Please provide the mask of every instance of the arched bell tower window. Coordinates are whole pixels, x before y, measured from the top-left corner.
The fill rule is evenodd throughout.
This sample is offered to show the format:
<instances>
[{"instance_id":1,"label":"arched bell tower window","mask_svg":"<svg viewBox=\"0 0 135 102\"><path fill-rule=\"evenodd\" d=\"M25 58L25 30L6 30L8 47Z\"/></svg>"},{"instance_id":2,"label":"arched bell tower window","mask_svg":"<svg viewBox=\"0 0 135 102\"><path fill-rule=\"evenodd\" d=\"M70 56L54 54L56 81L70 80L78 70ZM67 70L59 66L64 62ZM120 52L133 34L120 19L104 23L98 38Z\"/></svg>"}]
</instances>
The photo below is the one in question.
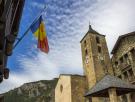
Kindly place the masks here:
<instances>
[{"instance_id":1,"label":"arched bell tower window","mask_svg":"<svg viewBox=\"0 0 135 102\"><path fill-rule=\"evenodd\" d=\"M101 53L101 48L102 47L98 46L98 52Z\"/></svg>"},{"instance_id":2,"label":"arched bell tower window","mask_svg":"<svg viewBox=\"0 0 135 102\"><path fill-rule=\"evenodd\" d=\"M89 55L88 54L88 50L86 48L85 52L85 56Z\"/></svg>"},{"instance_id":3,"label":"arched bell tower window","mask_svg":"<svg viewBox=\"0 0 135 102\"><path fill-rule=\"evenodd\" d=\"M86 40L85 39L84 44L85 48L87 44Z\"/></svg>"},{"instance_id":4,"label":"arched bell tower window","mask_svg":"<svg viewBox=\"0 0 135 102\"><path fill-rule=\"evenodd\" d=\"M99 45L100 41L100 40L98 36L96 36L96 41Z\"/></svg>"}]
</instances>

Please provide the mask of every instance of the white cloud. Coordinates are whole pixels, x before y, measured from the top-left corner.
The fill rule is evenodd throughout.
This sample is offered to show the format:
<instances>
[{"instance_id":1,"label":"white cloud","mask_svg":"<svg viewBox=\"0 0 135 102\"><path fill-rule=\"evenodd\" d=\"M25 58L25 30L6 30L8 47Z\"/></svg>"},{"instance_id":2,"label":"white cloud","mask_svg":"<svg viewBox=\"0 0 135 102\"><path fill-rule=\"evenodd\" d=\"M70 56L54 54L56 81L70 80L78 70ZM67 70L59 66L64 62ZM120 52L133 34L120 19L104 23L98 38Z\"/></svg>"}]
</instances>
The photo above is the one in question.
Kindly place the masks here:
<instances>
[{"instance_id":1,"label":"white cloud","mask_svg":"<svg viewBox=\"0 0 135 102\"><path fill-rule=\"evenodd\" d=\"M3 92L10 89L14 87L16 87L26 82L44 79L50 79L57 76L61 73L83 74L81 56L81 52L80 43L79 43L81 39L85 34L87 32L88 28L89 21L91 21L92 27L100 33L105 34L107 39L107 41L109 48L110 52L115 43L119 35L132 31L135 29L134 19L135 17L134 7L135 1L133 0L82 0L84 1L78 0L77 2L73 0L73 2L71 5L67 6L68 3L63 0L64 1L60 0L58 1L54 1L53 5L52 3L48 4L48 12L46 16L46 26L48 31L50 48L50 53L47 55L39 51L35 54L33 56L33 51L36 49L31 49L31 53L22 56L18 58L20 65L23 69L23 72L20 74L15 73L11 73L10 79L6 81L2 84L0 86L2 89L0 87L0 92ZM34 6L42 7L42 4L37 4L39 3L34 2ZM8 84L9 86L6 85Z\"/></svg>"},{"instance_id":2,"label":"white cloud","mask_svg":"<svg viewBox=\"0 0 135 102\"><path fill-rule=\"evenodd\" d=\"M38 8L44 8L45 5L40 3L35 2L34 0L31 4L31 6Z\"/></svg>"}]
</instances>

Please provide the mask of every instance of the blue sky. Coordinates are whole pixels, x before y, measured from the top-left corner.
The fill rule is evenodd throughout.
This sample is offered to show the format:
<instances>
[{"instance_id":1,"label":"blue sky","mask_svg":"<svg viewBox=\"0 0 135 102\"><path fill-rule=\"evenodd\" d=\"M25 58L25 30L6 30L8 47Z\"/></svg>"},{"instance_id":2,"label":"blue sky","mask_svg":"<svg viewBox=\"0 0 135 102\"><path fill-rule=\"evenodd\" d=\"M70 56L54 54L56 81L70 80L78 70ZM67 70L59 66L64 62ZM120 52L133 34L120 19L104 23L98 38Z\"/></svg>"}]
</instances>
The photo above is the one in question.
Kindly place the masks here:
<instances>
[{"instance_id":1,"label":"blue sky","mask_svg":"<svg viewBox=\"0 0 135 102\"><path fill-rule=\"evenodd\" d=\"M39 14L44 7L44 5L47 5L46 13L43 13L45 23L50 47L50 51L48 55L40 51L37 47L37 42L30 30L28 34L15 49L13 55L9 58L8 62L8 66L11 70L9 79L4 81L0 86L0 93L5 92L21 85L24 83L39 80L48 80L59 76L57 75L65 73L68 74L83 74L81 55L80 40L85 34L88 30L89 21L94 29L100 33L106 35L107 45L108 43L109 52L111 51L119 35L127 33L135 30L135 25L134 21L135 15L134 8L135 0L26 0L24 8L21 22L20 26L19 37L22 35L32 22Z\"/></svg>"}]
</instances>

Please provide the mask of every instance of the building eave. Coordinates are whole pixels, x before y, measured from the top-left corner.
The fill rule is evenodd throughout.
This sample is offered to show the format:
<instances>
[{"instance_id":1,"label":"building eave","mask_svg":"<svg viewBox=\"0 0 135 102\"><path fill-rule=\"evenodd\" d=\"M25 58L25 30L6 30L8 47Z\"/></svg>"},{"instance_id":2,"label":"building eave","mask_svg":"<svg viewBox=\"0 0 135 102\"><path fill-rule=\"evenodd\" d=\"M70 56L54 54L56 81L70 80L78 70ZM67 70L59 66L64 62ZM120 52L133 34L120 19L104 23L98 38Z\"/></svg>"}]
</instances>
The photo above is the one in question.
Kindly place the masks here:
<instances>
[{"instance_id":1,"label":"building eave","mask_svg":"<svg viewBox=\"0 0 135 102\"><path fill-rule=\"evenodd\" d=\"M119 37L114 46L112 52L111 50L111 54L114 54L118 48L121 41L123 39L126 37L130 36L135 35L135 31L133 32L132 32L119 36Z\"/></svg>"},{"instance_id":2,"label":"building eave","mask_svg":"<svg viewBox=\"0 0 135 102\"><path fill-rule=\"evenodd\" d=\"M4 8L3 13L0 17L0 24L1 26L0 31L4 33L0 34L0 60L1 64L0 62L0 70L4 78L4 69L6 69L7 68L8 70L7 66L8 56L10 56L12 53L13 47L12 47L18 34L20 22L22 15L23 8L24 6L25 0L21 0L17 1L18 0L12 0L14 1L6 2L8 4L4 4ZM10 8L9 7L12 2L13 6L12 9L13 7L14 11L13 10L9 12L14 16L11 17L7 16L8 12ZM10 27L12 28L6 27L5 26L6 24L10 24L8 22L12 20L13 21L11 26ZM14 36L13 42L9 42L8 37L10 38L12 38L8 36L12 36L10 35ZM1 77L0 81L2 82L3 78ZM11 31L8 31L8 29L11 29ZM8 17L10 18L6 18L6 16ZM11 49L8 48L10 47ZM6 32L7 31L9 32Z\"/></svg>"},{"instance_id":3,"label":"building eave","mask_svg":"<svg viewBox=\"0 0 135 102\"><path fill-rule=\"evenodd\" d=\"M74 74L60 74L59 77L62 76L75 76L86 77L84 75Z\"/></svg>"}]
</instances>

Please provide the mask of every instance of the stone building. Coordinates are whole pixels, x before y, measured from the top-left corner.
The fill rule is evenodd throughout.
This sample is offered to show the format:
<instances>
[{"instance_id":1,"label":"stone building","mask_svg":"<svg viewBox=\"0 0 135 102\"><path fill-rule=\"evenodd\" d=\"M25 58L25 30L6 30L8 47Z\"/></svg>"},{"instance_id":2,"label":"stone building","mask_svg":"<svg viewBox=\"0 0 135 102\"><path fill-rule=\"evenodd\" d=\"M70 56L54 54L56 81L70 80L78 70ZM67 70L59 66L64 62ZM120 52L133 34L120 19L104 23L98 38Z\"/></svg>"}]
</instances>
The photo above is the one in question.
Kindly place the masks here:
<instances>
[{"instance_id":1,"label":"stone building","mask_svg":"<svg viewBox=\"0 0 135 102\"><path fill-rule=\"evenodd\" d=\"M111 61L112 59L112 64L114 72L114 75L122 79L123 80L127 81L129 83L135 84L135 32L131 32L131 33L126 34L119 37L111 53L112 53L113 57L112 55ZM120 97L121 102L134 102L135 100L135 94L131 93L133 94L130 94L124 95Z\"/></svg>"},{"instance_id":2,"label":"stone building","mask_svg":"<svg viewBox=\"0 0 135 102\"><path fill-rule=\"evenodd\" d=\"M89 29L85 36L84 36L80 42L81 43L82 59L83 64L84 74L85 77L76 77L77 83L78 84L72 84L76 82L75 81L71 81L74 75L61 75L55 89L55 102L130 102L135 102L135 94L130 92L135 92L135 81L135 32L134 32L120 36L117 41L112 51L112 58L110 58L107 45L106 42L105 35L103 35L92 29L91 25L89 25ZM79 101L77 97L77 95L82 95L82 97ZM76 100L72 100L72 95L76 95L73 98ZM78 86L78 90L74 90L77 88ZM74 86L74 88L70 87ZM83 97L84 95L86 98Z\"/></svg>"},{"instance_id":3,"label":"stone building","mask_svg":"<svg viewBox=\"0 0 135 102\"><path fill-rule=\"evenodd\" d=\"M84 76L76 75L69 75L64 74L60 75L58 82L55 89L55 102L85 102L85 98L84 96L86 88L85 85L85 78Z\"/></svg>"},{"instance_id":4,"label":"stone building","mask_svg":"<svg viewBox=\"0 0 135 102\"><path fill-rule=\"evenodd\" d=\"M86 79L87 83L88 83L87 88L90 89L102 78L107 74L109 73L109 74L113 75L113 69L112 71L111 61L110 59L108 50L105 38L105 35L102 35L97 32L91 28L91 25L89 25L89 29L88 31L81 41L82 54L82 58L84 71L84 75L86 75ZM95 102L103 102L104 99L100 98L92 98L92 101Z\"/></svg>"},{"instance_id":5,"label":"stone building","mask_svg":"<svg viewBox=\"0 0 135 102\"><path fill-rule=\"evenodd\" d=\"M120 36L117 41L112 51L112 55L113 54L111 61L110 59L107 46L105 39L105 36L100 34L91 28L91 26L90 25L89 30L81 41L82 55L83 64L84 72L85 72L84 75L86 75L86 79L87 77L89 78L85 80L88 81L88 87L90 91L88 93L94 92L92 91L93 89L95 93L94 94L97 92L99 92L96 96L101 96L101 97L105 95L105 93L109 93L109 89L108 91L106 90L110 88L108 87L114 87L116 88L114 92L117 95L114 95L116 98L119 93L120 95L119 99L115 99L119 102L133 102L135 101L134 96L135 96L132 92L131 96L130 94L124 95L127 93L134 91L134 86L130 84L134 84L135 76L134 78L135 72L134 74L135 66L135 32L134 32ZM106 102L110 101L106 98L92 98L92 99L88 101L92 102ZM108 81L102 81L104 80L103 76L106 76L105 79L109 79L114 83L110 84L112 83ZM121 81L115 77L109 76L107 77L108 73L110 75L117 76L117 77L122 79ZM103 90L104 88L104 91L100 91ZM120 81L115 81L118 80ZM102 84L105 83L107 84ZM121 84L123 83L124 85ZM106 87L104 86L107 85ZM95 91L94 89L95 87Z\"/></svg>"}]
</instances>

